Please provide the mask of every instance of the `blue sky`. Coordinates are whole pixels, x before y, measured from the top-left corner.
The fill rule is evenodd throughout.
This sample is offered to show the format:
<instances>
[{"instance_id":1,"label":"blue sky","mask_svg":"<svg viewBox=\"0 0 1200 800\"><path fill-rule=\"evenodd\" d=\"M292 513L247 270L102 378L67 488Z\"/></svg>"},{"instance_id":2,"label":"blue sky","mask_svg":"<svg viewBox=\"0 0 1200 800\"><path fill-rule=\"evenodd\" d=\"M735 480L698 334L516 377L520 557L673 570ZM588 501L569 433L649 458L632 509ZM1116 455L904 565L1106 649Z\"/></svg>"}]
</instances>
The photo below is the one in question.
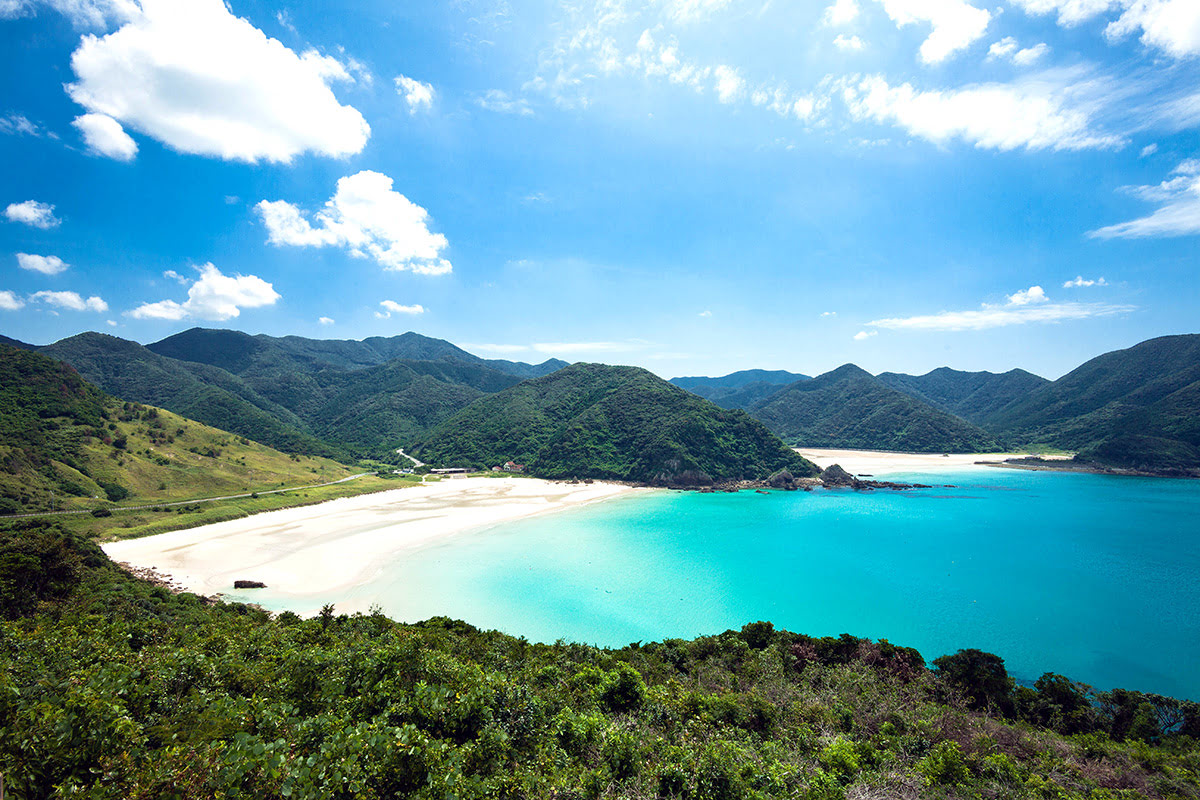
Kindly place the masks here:
<instances>
[{"instance_id":1,"label":"blue sky","mask_svg":"<svg viewBox=\"0 0 1200 800\"><path fill-rule=\"evenodd\" d=\"M639 364L667 377L763 366L816 374L850 361L874 372L1023 367L1054 378L1094 355L1159 335L1200 330L1200 5L1193 0L847 0L593 0L574 2L482 0L430 3L221 0L0 0L0 210L0 333L39 344L91 329L147 343L195 325L326 338L359 338L413 330L453 341L484 356L540 361L548 357Z\"/></svg>"}]
</instances>

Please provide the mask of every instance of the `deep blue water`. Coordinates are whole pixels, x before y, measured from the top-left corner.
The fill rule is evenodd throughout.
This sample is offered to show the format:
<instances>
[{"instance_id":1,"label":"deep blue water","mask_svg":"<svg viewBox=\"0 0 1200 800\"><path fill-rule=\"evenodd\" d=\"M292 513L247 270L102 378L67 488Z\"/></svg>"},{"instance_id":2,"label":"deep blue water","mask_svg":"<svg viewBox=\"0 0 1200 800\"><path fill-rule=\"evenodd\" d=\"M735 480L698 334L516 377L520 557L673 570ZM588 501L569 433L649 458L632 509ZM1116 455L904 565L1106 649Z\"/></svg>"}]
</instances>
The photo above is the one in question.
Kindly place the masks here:
<instances>
[{"instance_id":1,"label":"deep blue water","mask_svg":"<svg viewBox=\"0 0 1200 800\"><path fill-rule=\"evenodd\" d=\"M909 480L956 484L958 488L857 494L848 490L727 494L647 493L450 538L402 556L377 583L356 591L356 598L369 596L393 616L411 621L441 614L541 641L563 639L608 645L715 633L763 618L790 630L816 635L856 634L916 647L928 660L967 646L1000 654L1013 675L1030 680L1049 670L1104 688L1126 687L1200 700L1200 482L978 469L955 474L908 475Z\"/></svg>"}]
</instances>

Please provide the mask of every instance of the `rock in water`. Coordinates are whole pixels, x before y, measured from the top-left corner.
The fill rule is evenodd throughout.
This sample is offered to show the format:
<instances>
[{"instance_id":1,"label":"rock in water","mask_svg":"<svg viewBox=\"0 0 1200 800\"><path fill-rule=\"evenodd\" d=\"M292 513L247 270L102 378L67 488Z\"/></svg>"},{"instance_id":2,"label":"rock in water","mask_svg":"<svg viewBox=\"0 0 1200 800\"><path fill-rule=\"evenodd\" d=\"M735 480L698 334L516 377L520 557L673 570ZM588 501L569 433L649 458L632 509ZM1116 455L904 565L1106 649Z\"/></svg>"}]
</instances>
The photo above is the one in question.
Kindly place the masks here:
<instances>
[{"instance_id":1,"label":"rock in water","mask_svg":"<svg viewBox=\"0 0 1200 800\"><path fill-rule=\"evenodd\" d=\"M234 580L234 589L245 589L266 588L266 584L260 581L246 580Z\"/></svg>"},{"instance_id":2,"label":"rock in water","mask_svg":"<svg viewBox=\"0 0 1200 800\"><path fill-rule=\"evenodd\" d=\"M825 486L845 486L852 485L856 482L854 477L847 472L838 464L833 464L824 470L819 477Z\"/></svg>"}]
</instances>

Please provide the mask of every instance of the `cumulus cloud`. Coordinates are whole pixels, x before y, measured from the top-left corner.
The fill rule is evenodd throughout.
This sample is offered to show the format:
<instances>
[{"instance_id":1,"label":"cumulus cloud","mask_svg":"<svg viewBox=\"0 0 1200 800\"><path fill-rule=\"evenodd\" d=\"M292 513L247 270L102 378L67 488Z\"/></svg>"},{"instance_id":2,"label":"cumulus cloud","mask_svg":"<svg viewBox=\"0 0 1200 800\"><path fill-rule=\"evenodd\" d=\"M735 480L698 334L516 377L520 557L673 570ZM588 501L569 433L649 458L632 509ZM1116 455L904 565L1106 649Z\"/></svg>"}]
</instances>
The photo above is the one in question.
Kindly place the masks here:
<instances>
[{"instance_id":1,"label":"cumulus cloud","mask_svg":"<svg viewBox=\"0 0 1200 800\"><path fill-rule=\"evenodd\" d=\"M691 22L706 18L724 9L730 4L731 0L665 0L665 11L668 16L679 22Z\"/></svg>"},{"instance_id":2,"label":"cumulus cloud","mask_svg":"<svg viewBox=\"0 0 1200 800\"><path fill-rule=\"evenodd\" d=\"M318 323L323 326L329 326L335 324L335 320L332 318L323 316L318 318Z\"/></svg>"},{"instance_id":3,"label":"cumulus cloud","mask_svg":"<svg viewBox=\"0 0 1200 800\"><path fill-rule=\"evenodd\" d=\"M879 331L873 331L861 330L853 336L853 339L857 341L863 341L867 339L877 335Z\"/></svg>"},{"instance_id":4,"label":"cumulus cloud","mask_svg":"<svg viewBox=\"0 0 1200 800\"><path fill-rule=\"evenodd\" d=\"M1159 148L1157 143L1152 143L1142 148L1139 155L1140 158L1146 158L1157 152Z\"/></svg>"},{"instance_id":5,"label":"cumulus cloud","mask_svg":"<svg viewBox=\"0 0 1200 800\"><path fill-rule=\"evenodd\" d=\"M5 210L5 216L9 221L21 223L44 230L53 228L61 224L61 220L54 215L54 205L48 204L33 200L28 200L23 202L10 204Z\"/></svg>"},{"instance_id":6,"label":"cumulus cloud","mask_svg":"<svg viewBox=\"0 0 1200 800\"><path fill-rule=\"evenodd\" d=\"M1103 276L1097 279L1084 279L1081 274L1074 279L1066 281L1062 284L1063 288L1077 288L1097 286L1104 286L1108 285L1106 280Z\"/></svg>"},{"instance_id":7,"label":"cumulus cloud","mask_svg":"<svg viewBox=\"0 0 1200 800\"><path fill-rule=\"evenodd\" d=\"M1011 295L1007 296L1007 305L1012 306L1025 306L1040 303L1044 303L1048 301L1046 294L1041 286L1036 285L1024 290L1018 291Z\"/></svg>"},{"instance_id":8,"label":"cumulus cloud","mask_svg":"<svg viewBox=\"0 0 1200 800\"><path fill-rule=\"evenodd\" d=\"M1009 36L991 45L989 49L988 60L1007 60L1019 66L1030 66L1049 53L1050 49L1046 43L1039 43L1028 48L1021 48L1014 37Z\"/></svg>"},{"instance_id":9,"label":"cumulus cloud","mask_svg":"<svg viewBox=\"0 0 1200 800\"><path fill-rule=\"evenodd\" d=\"M397 93L404 99L408 106L410 113L415 113L419 110L427 110L431 108L435 94L432 85L403 75L398 75L394 80Z\"/></svg>"},{"instance_id":10,"label":"cumulus cloud","mask_svg":"<svg viewBox=\"0 0 1200 800\"><path fill-rule=\"evenodd\" d=\"M26 270L37 272L46 275L57 275L68 269L69 265L57 256L47 256L22 253L16 253L19 267Z\"/></svg>"},{"instance_id":11,"label":"cumulus cloud","mask_svg":"<svg viewBox=\"0 0 1200 800\"><path fill-rule=\"evenodd\" d=\"M173 270L167 270L162 273L163 277L174 281L182 285L187 285L191 283L190 279Z\"/></svg>"},{"instance_id":12,"label":"cumulus cloud","mask_svg":"<svg viewBox=\"0 0 1200 800\"><path fill-rule=\"evenodd\" d=\"M375 317L381 319L389 319L393 314L416 315L425 313L426 309L422 306L418 304L408 305L403 305L391 300L385 300L380 302L382 310L375 312Z\"/></svg>"},{"instance_id":13,"label":"cumulus cloud","mask_svg":"<svg viewBox=\"0 0 1200 800\"><path fill-rule=\"evenodd\" d=\"M40 302L60 308L75 311L85 311L104 312L108 310L108 304L98 296L91 296L85 299L77 293L72 291L43 291L37 292L30 296L31 301Z\"/></svg>"},{"instance_id":14,"label":"cumulus cloud","mask_svg":"<svg viewBox=\"0 0 1200 800\"><path fill-rule=\"evenodd\" d=\"M1169 237L1200 234L1200 159L1191 159L1180 163L1172 173L1172 177L1157 185L1125 187L1127 191L1146 201L1162 203L1160 207L1150 215L1091 231L1088 236L1101 239L1125 238Z\"/></svg>"},{"instance_id":15,"label":"cumulus cloud","mask_svg":"<svg viewBox=\"0 0 1200 800\"><path fill-rule=\"evenodd\" d=\"M824 311L826 312L821 312L819 316L822 318L826 318L838 316L836 311Z\"/></svg>"},{"instance_id":16,"label":"cumulus cloud","mask_svg":"<svg viewBox=\"0 0 1200 800\"><path fill-rule=\"evenodd\" d=\"M356 108L340 105L330 88L331 82L354 80L342 62L311 50L299 55L229 11L222 0L141 0L141 10L116 31L102 37L85 35L70 60L77 80L66 88L72 99L93 114L116 121L117 128L99 118L91 122L93 136L102 124L112 135L123 126L154 138L181 152L249 162L288 162L305 151L336 157L361 152L371 129ZM119 148L105 154L129 152ZM77 121L87 137L90 131Z\"/></svg>"},{"instance_id":17,"label":"cumulus cloud","mask_svg":"<svg viewBox=\"0 0 1200 800\"><path fill-rule=\"evenodd\" d=\"M0 290L0 310L7 311L13 311L18 310L24 307L25 302L13 292L9 290Z\"/></svg>"},{"instance_id":18,"label":"cumulus cloud","mask_svg":"<svg viewBox=\"0 0 1200 800\"><path fill-rule=\"evenodd\" d=\"M833 40L833 44L839 49L845 51L859 51L863 49L865 45L862 39L856 35L847 37L845 34L840 34Z\"/></svg>"},{"instance_id":19,"label":"cumulus cloud","mask_svg":"<svg viewBox=\"0 0 1200 800\"><path fill-rule=\"evenodd\" d=\"M1140 40L1145 45L1157 48L1177 59L1187 58L1200 54L1200 4L1193 0L1125 0L1126 10L1117 20L1109 24L1105 32L1107 37L1118 40L1141 31Z\"/></svg>"},{"instance_id":20,"label":"cumulus cloud","mask_svg":"<svg viewBox=\"0 0 1200 800\"><path fill-rule=\"evenodd\" d=\"M138 146L117 120L105 114L89 113L77 117L72 123L80 132L90 152L125 162L132 161L137 154Z\"/></svg>"},{"instance_id":21,"label":"cumulus cloud","mask_svg":"<svg viewBox=\"0 0 1200 800\"><path fill-rule=\"evenodd\" d=\"M181 303L170 300L144 304L126 313L136 319L156 319L176 321L189 318L220 321L238 317L242 308L254 308L273 305L280 297L271 284L254 275L225 275L210 262L198 268L201 276L189 287L187 300Z\"/></svg>"},{"instance_id":22,"label":"cumulus cloud","mask_svg":"<svg viewBox=\"0 0 1200 800\"><path fill-rule=\"evenodd\" d=\"M445 235L429 231L429 212L394 190L392 178L377 172L364 171L339 179L335 194L313 218L314 225L297 206L285 201L261 201L256 207L268 230L270 243L281 246L345 247L353 257L371 258L388 270L413 272L430 275L444 274L452 271L452 264L440 254L448 245Z\"/></svg>"},{"instance_id":23,"label":"cumulus cloud","mask_svg":"<svg viewBox=\"0 0 1200 800\"><path fill-rule=\"evenodd\" d=\"M708 318L712 317L712 310L704 310L699 312L699 316L704 318Z\"/></svg>"},{"instance_id":24,"label":"cumulus cloud","mask_svg":"<svg viewBox=\"0 0 1200 800\"><path fill-rule=\"evenodd\" d=\"M493 112L529 116L533 114L532 108L525 98L513 98L507 92L497 89L490 89L484 94L476 98L476 102L480 107Z\"/></svg>"},{"instance_id":25,"label":"cumulus cloud","mask_svg":"<svg viewBox=\"0 0 1200 800\"><path fill-rule=\"evenodd\" d=\"M1022 8L1028 13L1040 15L1058 13L1058 23L1065 27L1071 27L1120 6L1126 0L1009 0L1015 5Z\"/></svg>"},{"instance_id":26,"label":"cumulus cloud","mask_svg":"<svg viewBox=\"0 0 1200 800\"><path fill-rule=\"evenodd\" d=\"M844 26L854 21L859 16L860 10L857 0L837 0L826 9L823 16L824 23L831 26Z\"/></svg>"},{"instance_id":27,"label":"cumulus cloud","mask_svg":"<svg viewBox=\"0 0 1200 800\"><path fill-rule=\"evenodd\" d=\"M1134 310L1133 306L1095 303L1051 303L1041 286L1033 286L1007 296L1004 304L982 304L978 310L944 311L933 314L899 318L888 318L871 321L869 326L895 330L946 331L978 330L1032 323L1053 323L1114 315Z\"/></svg>"},{"instance_id":28,"label":"cumulus cloud","mask_svg":"<svg viewBox=\"0 0 1200 800\"><path fill-rule=\"evenodd\" d=\"M983 36L991 20L991 14L987 11L973 6L964 0L880 0L886 13L898 27L927 22L933 29L920 48L920 60L927 64L937 64L969 46Z\"/></svg>"},{"instance_id":29,"label":"cumulus cloud","mask_svg":"<svg viewBox=\"0 0 1200 800\"><path fill-rule=\"evenodd\" d=\"M980 84L960 89L921 91L906 83L892 87L883 76L874 75L843 87L843 97L853 117L898 125L913 135L940 144L959 138L980 148L1011 150L1016 148L1066 150L1115 147L1123 142L1119 137L1092 132L1090 114L1082 107L1068 107L1070 89L1053 80L1035 80L1011 84Z\"/></svg>"}]
</instances>

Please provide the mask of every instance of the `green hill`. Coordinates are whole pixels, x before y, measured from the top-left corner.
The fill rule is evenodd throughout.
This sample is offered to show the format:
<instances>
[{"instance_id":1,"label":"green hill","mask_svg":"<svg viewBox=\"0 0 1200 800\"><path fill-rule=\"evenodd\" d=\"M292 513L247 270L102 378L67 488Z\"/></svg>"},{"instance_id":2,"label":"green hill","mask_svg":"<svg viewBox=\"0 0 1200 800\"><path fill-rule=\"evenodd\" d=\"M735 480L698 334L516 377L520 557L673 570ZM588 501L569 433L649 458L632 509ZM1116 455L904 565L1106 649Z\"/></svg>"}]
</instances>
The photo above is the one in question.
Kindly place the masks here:
<instances>
[{"instance_id":1,"label":"green hill","mask_svg":"<svg viewBox=\"0 0 1200 800\"><path fill-rule=\"evenodd\" d=\"M641 369L581 363L479 399L436 428L417 446L416 454L426 462L439 465L485 468L511 461L526 464L532 474L550 478L589 477L663 483L697 478L721 481L760 478L787 467L796 475L815 475L816 468L789 450L760 424L742 412L724 410Z\"/></svg>"},{"instance_id":2,"label":"green hill","mask_svg":"<svg viewBox=\"0 0 1200 800\"><path fill-rule=\"evenodd\" d=\"M943 367L920 376L886 372L876 376L883 383L927 403L932 406L960 417L974 424L986 427L987 421L1024 400L1034 391L1051 383L1046 379L1020 369L1014 369L1005 373L977 372L966 372Z\"/></svg>"},{"instance_id":3,"label":"green hill","mask_svg":"<svg viewBox=\"0 0 1200 800\"><path fill-rule=\"evenodd\" d=\"M783 386L810 378L805 375L779 370L750 369L736 372L720 377L674 377L670 382L709 400L724 408L745 409L776 392Z\"/></svg>"},{"instance_id":4,"label":"green hill","mask_svg":"<svg viewBox=\"0 0 1200 800\"><path fill-rule=\"evenodd\" d=\"M998 444L992 436L968 422L890 387L857 366L848 364L821 376L792 384L747 409L785 441L796 446L867 449L918 452L984 452L997 450Z\"/></svg>"},{"instance_id":5,"label":"green hill","mask_svg":"<svg viewBox=\"0 0 1200 800\"><path fill-rule=\"evenodd\" d=\"M185 363L161 356L136 343L100 333L84 333L38 349L42 353L70 364L87 380L110 394L130 400L160 407L217 428L241 435L283 451L328 456L342 455L341 449L317 439L294 413L261 395L240 378L222 369L208 365Z\"/></svg>"},{"instance_id":6,"label":"green hill","mask_svg":"<svg viewBox=\"0 0 1200 800\"><path fill-rule=\"evenodd\" d=\"M1115 466L1152 471L1200 470L1200 334L1160 337L1092 359L1056 381L1033 392L1026 399L989 420L989 429L1021 442L1045 442L1081 451L1081 458Z\"/></svg>"},{"instance_id":7,"label":"green hill","mask_svg":"<svg viewBox=\"0 0 1200 800\"><path fill-rule=\"evenodd\" d=\"M158 502L287 485L302 485L340 479L350 474L348 468L325 459L290 456L231 433L218 430L155 407L114 399L84 380L72 367L45 355L0 345L0 513L18 513L52 509L95 508L96 500Z\"/></svg>"},{"instance_id":8,"label":"green hill","mask_svg":"<svg viewBox=\"0 0 1200 800\"><path fill-rule=\"evenodd\" d=\"M271 369L284 368L309 372L325 368L354 369L379 365L395 360L452 362L490 368L522 379L547 374L567 365L562 360L551 359L537 365L503 360L487 360L474 355L446 341L410 332L392 337L372 337L362 340L319 340L296 336L275 337L242 333L237 331L194 328L146 346L155 352L175 359L209 364L239 375Z\"/></svg>"}]
</instances>

